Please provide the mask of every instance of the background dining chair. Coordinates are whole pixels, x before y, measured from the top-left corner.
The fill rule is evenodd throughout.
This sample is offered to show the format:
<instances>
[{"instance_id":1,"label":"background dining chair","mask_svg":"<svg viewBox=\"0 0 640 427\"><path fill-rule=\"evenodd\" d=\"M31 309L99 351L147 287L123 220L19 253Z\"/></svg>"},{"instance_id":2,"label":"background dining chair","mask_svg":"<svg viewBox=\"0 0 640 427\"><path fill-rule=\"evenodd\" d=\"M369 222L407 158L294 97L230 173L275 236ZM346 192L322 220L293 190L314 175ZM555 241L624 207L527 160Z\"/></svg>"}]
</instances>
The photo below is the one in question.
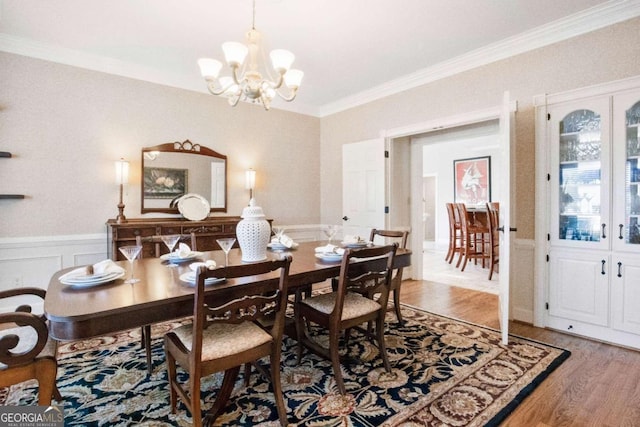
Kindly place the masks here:
<instances>
[{"instance_id":1,"label":"background dining chair","mask_svg":"<svg viewBox=\"0 0 640 427\"><path fill-rule=\"evenodd\" d=\"M376 243L376 236L384 238L383 244L398 243L398 248L406 249L409 232L407 231L390 230L372 229L369 240L374 243ZM390 289L393 293L394 306L396 317L399 323L403 323L400 304L400 293L402 281L403 268L397 268L391 281L391 285Z\"/></svg>"},{"instance_id":2,"label":"background dining chair","mask_svg":"<svg viewBox=\"0 0 640 427\"><path fill-rule=\"evenodd\" d=\"M489 232L488 226L472 221L464 203L456 203L461 222L463 248L460 254L460 257L456 266L459 266L462 260L461 272L465 270L468 260L474 260L474 262L481 260L484 267L489 257L488 252L485 247L486 242L488 241L486 237Z\"/></svg>"},{"instance_id":3,"label":"background dining chair","mask_svg":"<svg viewBox=\"0 0 640 427\"><path fill-rule=\"evenodd\" d=\"M494 272L499 261L499 202L491 202L486 204L488 217L489 231L489 271L488 280L491 280Z\"/></svg>"},{"instance_id":4,"label":"background dining chair","mask_svg":"<svg viewBox=\"0 0 640 427\"><path fill-rule=\"evenodd\" d=\"M462 233L459 212L454 203L446 203L446 207L449 221L449 245L445 260L450 264L452 263L457 252L459 255L463 248L462 241Z\"/></svg>"},{"instance_id":5,"label":"background dining chair","mask_svg":"<svg viewBox=\"0 0 640 427\"><path fill-rule=\"evenodd\" d=\"M57 342L49 337L45 316L32 314L31 305L25 304L17 307L14 312L0 313L0 387L6 387L33 379L37 379L39 388L38 399L38 406L50 406L52 397L61 402L62 398L56 385L57 365L56 355L57 351ZM44 289L27 287L0 291L0 299L5 299L18 297L37 298L44 300L46 293Z\"/></svg>"},{"instance_id":6,"label":"background dining chair","mask_svg":"<svg viewBox=\"0 0 640 427\"><path fill-rule=\"evenodd\" d=\"M369 329L361 329L363 333L377 340L379 350L386 372L390 373L391 369L386 352L384 337L384 322L391 282L394 257L398 246L395 242L391 245L357 249L347 249L343 255L337 290L330 293L326 293L295 301L294 310L298 342L298 363L300 363L304 346L331 360L337 387L340 393L344 395L346 391L340 367L339 338L341 331L350 329L371 321L375 322L375 335L371 334ZM329 338L329 347L325 348L312 339L305 326L307 320L328 330ZM380 294L378 301L364 295Z\"/></svg>"},{"instance_id":7,"label":"background dining chair","mask_svg":"<svg viewBox=\"0 0 640 427\"><path fill-rule=\"evenodd\" d=\"M143 258L147 255L152 254L151 257L160 257L162 252L162 248L167 246L163 243L161 236L156 235L152 236L136 236L136 245L143 246L140 257ZM151 341L151 325L146 325L141 328L141 346L145 349L147 365L147 370L149 375L153 372ZM197 251L196 236L194 233L180 235L177 245L181 242L185 242L189 244L192 251ZM153 251L145 250L149 243L153 245Z\"/></svg>"},{"instance_id":8,"label":"background dining chair","mask_svg":"<svg viewBox=\"0 0 640 427\"><path fill-rule=\"evenodd\" d=\"M232 391L241 365L269 356L270 374L279 420L282 425L287 425L286 409L283 400L280 376L280 358L287 303L288 277L291 255L286 255L284 259L237 265L209 270L200 266L196 276L197 283L194 298L193 324L182 326L166 334L164 340L170 389L171 411L175 414L178 395L185 404L193 417L193 426L202 426L200 394L201 378L225 370L223 381L214 405L205 416L205 424L210 425L224 411L226 403ZM205 303L206 281L213 278L240 279L247 281L237 297L215 306ZM177 380L177 363L188 372L189 378L186 388ZM256 277L276 270L280 271L279 280L256 281ZM262 319L271 319L270 327L259 326Z\"/></svg>"}]
</instances>

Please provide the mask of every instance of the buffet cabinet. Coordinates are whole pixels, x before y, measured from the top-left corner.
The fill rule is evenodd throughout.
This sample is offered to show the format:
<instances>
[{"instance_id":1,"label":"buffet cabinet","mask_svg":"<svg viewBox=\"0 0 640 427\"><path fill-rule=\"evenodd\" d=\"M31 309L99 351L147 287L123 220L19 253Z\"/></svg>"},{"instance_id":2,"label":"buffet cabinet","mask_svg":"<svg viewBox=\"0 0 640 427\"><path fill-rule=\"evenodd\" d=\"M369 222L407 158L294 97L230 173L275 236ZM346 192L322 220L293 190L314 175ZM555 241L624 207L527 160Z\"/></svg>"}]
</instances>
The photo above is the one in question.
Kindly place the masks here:
<instances>
[{"instance_id":1,"label":"buffet cabinet","mask_svg":"<svg viewBox=\"0 0 640 427\"><path fill-rule=\"evenodd\" d=\"M550 212L548 230L549 254L548 259L547 326L619 344L640 348L640 87L546 105L546 127L548 148Z\"/></svg>"},{"instance_id":2,"label":"buffet cabinet","mask_svg":"<svg viewBox=\"0 0 640 427\"><path fill-rule=\"evenodd\" d=\"M228 237L236 237L236 227L241 217L210 217L200 221L191 221L181 218L151 218L129 219L124 223L117 223L115 219L108 220L107 225L108 244L111 260L125 260L118 247L135 244L137 236L148 237L172 234L188 234L195 233L197 249L198 251L219 250L216 239ZM151 242L144 242L142 253L143 258L155 256L155 244ZM164 245L160 245L162 253L167 253L168 249Z\"/></svg>"}]
</instances>

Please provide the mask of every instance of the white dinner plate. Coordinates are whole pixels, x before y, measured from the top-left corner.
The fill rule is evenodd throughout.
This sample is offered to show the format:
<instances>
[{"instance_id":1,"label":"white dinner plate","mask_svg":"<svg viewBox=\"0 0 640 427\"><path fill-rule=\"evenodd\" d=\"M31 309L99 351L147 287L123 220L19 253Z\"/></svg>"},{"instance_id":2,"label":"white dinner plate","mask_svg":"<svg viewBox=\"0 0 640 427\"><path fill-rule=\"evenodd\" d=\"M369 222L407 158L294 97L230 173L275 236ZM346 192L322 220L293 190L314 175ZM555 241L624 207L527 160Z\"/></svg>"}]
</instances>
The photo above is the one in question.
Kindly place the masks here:
<instances>
[{"instance_id":1,"label":"white dinner plate","mask_svg":"<svg viewBox=\"0 0 640 427\"><path fill-rule=\"evenodd\" d=\"M60 282L68 286L83 288L95 286L103 284L108 283L121 278L125 275L125 271L110 272L98 278L86 279L90 276L85 276L85 278L79 277L72 277L61 279Z\"/></svg>"},{"instance_id":2,"label":"white dinner plate","mask_svg":"<svg viewBox=\"0 0 640 427\"><path fill-rule=\"evenodd\" d=\"M268 249L275 250L290 250L294 249L299 245L296 243L294 243L291 248L290 248L279 242L272 242L267 245Z\"/></svg>"},{"instance_id":3,"label":"white dinner plate","mask_svg":"<svg viewBox=\"0 0 640 427\"><path fill-rule=\"evenodd\" d=\"M315 255L319 260L330 262L341 261L343 257L343 255L335 253L316 253Z\"/></svg>"},{"instance_id":4,"label":"white dinner plate","mask_svg":"<svg viewBox=\"0 0 640 427\"><path fill-rule=\"evenodd\" d=\"M178 202L178 210L186 219L196 221L202 220L208 216L210 212L210 204L205 198L197 194L189 193L181 197Z\"/></svg>"},{"instance_id":5,"label":"white dinner plate","mask_svg":"<svg viewBox=\"0 0 640 427\"><path fill-rule=\"evenodd\" d=\"M193 286L195 286L196 274L195 272L188 272L181 275L180 276L180 280L184 282L186 282ZM206 279L205 280L205 285L208 286L216 283L220 283L225 281L227 279L223 278L208 278Z\"/></svg>"},{"instance_id":6,"label":"white dinner plate","mask_svg":"<svg viewBox=\"0 0 640 427\"><path fill-rule=\"evenodd\" d=\"M362 248L367 246L371 243L367 241L362 241L364 242L341 242L341 243L344 247L351 248Z\"/></svg>"},{"instance_id":7,"label":"white dinner plate","mask_svg":"<svg viewBox=\"0 0 640 427\"><path fill-rule=\"evenodd\" d=\"M174 252L167 254L161 255L161 260L166 261L173 263L181 263L190 261L198 257L203 255L203 253L196 251L192 251L185 257L180 257Z\"/></svg>"}]
</instances>

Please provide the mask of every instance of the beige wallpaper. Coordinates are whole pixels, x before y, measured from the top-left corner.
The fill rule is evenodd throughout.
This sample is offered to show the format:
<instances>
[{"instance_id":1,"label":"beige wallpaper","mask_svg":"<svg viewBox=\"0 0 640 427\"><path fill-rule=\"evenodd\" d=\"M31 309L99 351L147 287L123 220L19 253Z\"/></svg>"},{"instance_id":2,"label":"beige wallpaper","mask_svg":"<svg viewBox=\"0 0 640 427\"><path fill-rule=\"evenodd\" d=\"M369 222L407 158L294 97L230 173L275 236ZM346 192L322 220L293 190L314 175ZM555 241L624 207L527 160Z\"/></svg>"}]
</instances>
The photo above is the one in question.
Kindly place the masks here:
<instances>
[{"instance_id":1,"label":"beige wallpaper","mask_svg":"<svg viewBox=\"0 0 640 427\"><path fill-rule=\"evenodd\" d=\"M140 151L142 147L187 139L206 146L228 156L228 215L239 215L249 199L244 186L244 171L252 166L257 172L255 196L258 203L275 223L293 224L316 223L320 221L320 122L318 118L277 110L265 111L259 106L243 105L232 108L222 98L0 52L0 150L14 153L13 159L0 159L0 193L20 193L28 195L25 200L0 200L0 238L104 233L106 220L117 216L118 188L115 183L114 161L124 156L131 163L131 179L125 195L125 215L129 218L140 217Z\"/></svg>"},{"instance_id":2,"label":"beige wallpaper","mask_svg":"<svg viewBox=\"0 0 640 427\"><path fill-rule=\"evenodd\" d=\"M517 238L534 239L534 189L532 183L535 168L534 155L535 142L533 97L538 94L559 92L633 76L640 74L640 17L613 26L441 80L355 108L323 118L321 122L322 222L335 222L341 218L341 144L379 137L381 131L424 122L501 105L502 93L507 89L518 103L516 118L516 224L518 228Z\"/></svg>"}]
</instances>

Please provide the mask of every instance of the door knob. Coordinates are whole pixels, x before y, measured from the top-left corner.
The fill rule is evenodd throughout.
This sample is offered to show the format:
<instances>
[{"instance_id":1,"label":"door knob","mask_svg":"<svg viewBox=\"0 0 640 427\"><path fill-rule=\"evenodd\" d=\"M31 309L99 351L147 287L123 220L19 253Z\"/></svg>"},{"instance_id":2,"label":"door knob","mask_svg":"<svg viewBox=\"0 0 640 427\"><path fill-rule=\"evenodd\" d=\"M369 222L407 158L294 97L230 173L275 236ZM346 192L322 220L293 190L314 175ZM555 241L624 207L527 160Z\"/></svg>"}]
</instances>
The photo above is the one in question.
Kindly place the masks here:
<instances>
[{"instance_id":1,"label":"door knob","mask_svg":"<svg viewBox=\"0 0 640 427\"><path fill-rule=\"evenodd\" d=\"M348 221L349 220L348 215L347 217L346 215L342 217L343 222L344 221Z\"/></svg>"}]
</instances>

